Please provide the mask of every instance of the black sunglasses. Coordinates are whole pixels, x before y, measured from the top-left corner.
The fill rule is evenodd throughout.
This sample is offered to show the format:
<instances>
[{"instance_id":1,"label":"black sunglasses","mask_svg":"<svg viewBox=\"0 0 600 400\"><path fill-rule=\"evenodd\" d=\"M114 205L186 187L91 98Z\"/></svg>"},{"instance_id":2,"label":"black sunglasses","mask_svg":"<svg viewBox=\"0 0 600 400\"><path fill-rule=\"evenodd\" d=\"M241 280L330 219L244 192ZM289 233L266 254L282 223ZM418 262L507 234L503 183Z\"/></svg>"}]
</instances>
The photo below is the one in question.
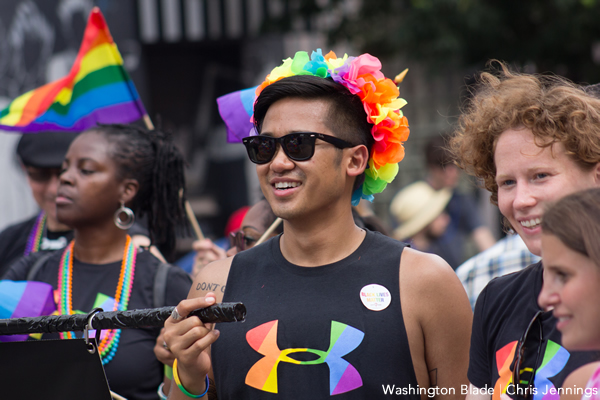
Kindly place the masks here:
<instances>
[{"instance_id":1,"label":"black sunglasses","mask_svg":"<svg viewBox=\"0 0 600 400\"><path fill-rule=\"evenodd\" d=\"M539 364L543 345L543 326L541 321L543 313L542 311L538 311L531 320L526 330L517 344L515 355L513 370L513 383L515 386L515 393L521 398L528 400L535 394L534 387L535 374ZM526 353L530 355L532 346L535 346L536 359L533 366L526 367L524 362ZM537 324L538 333L537 338L532 327Z\"/></svg>"},{"instance_id":2,"label":"black sunglasses","mask_svg":"<svg viewBox=\"0 0 600 400\"><path fill-rule=\"evenodd\" d=\"M319 133L307 132L300 132L298 133L293 133L277 138L262 135L243 138L243 142L246 147L250 160L257 164L264 164L270 162L276 153L277 144L278 142L289 159L296 161L305 161L310 159L314 154L316 138L329 143L341 149L355 146L346 141L332 136Z\"/></svg>"}]
</instances>

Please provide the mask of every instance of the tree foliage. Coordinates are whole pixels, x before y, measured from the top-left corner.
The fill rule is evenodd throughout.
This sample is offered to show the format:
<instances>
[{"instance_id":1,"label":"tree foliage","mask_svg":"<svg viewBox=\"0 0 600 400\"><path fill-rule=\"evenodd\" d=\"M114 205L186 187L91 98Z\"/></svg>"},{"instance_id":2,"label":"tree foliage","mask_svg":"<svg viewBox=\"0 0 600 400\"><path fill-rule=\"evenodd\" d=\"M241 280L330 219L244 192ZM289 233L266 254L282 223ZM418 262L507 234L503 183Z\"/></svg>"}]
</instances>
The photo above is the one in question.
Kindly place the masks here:
<instances>
[{"instance_id":1,"label":"tree foliage","mask_svg":"<svg viewBox=\"0 0 600 400\"><path fill-rule=\"evenodd\" d=\"M401 55L424 61L430 65L441 69L449 63L475 67L481 69L489 59L499 59L518 66L532 65L539 72L552 72L566 76L578 82L600 82L600 1L596 0L362 0L359 12L352 15L345 15L338 26L329 33L332 41L343 39L351 40L360 50L383 56ZM330 12L343 6L349 0L301 0L299 7L305 15ZM594 63L594 48L598 54Z\"/></svg>"}]
</instances>

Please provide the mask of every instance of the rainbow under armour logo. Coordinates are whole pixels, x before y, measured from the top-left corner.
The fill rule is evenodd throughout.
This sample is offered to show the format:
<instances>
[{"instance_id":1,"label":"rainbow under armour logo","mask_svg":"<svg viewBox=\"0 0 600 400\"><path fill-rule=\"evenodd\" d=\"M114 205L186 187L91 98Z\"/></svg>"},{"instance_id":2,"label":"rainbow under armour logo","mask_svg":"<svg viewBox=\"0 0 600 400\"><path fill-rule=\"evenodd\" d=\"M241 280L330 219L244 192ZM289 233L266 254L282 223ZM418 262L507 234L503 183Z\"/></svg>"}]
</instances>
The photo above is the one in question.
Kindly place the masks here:
<instances>
[{"instance_id":1,"label":"rainbow under armour logo","mask_svg":"<svg viewBox=\"0 0 600 400\"><path fill-rule=\"evenodd\" d=\"M351 391L362 386L362 379L357 369L341 357L350 353L360 345L364 337L364 333L357 329L345 324L335 321L331 321L331 334L329 348L325 351L306 348L297 348L279 349L277 342L278 319L263 324L247 332L246 339L250 346L264 357L255 363L250 369L246 377L245 383L250 386L263 391L274 393L278 393L277 368L280 362L302 365L313 365L327 363L330 373L330 396ZM310 361L298 361L288 356L293 353L313 353L320 358Z\"/></svg>"},{"instance_id":2,"label":"rainbow under armour logo","mask_svg":"<svg viewBox=\"0 0 600 400\"><path fill-rule=\"evenodd\" d=\"M559 400L559 395L554 389L554 385L549 379L559 373L567 363L570 356L569 352L561 346L553 341L549 340L547 344L542 362L540 366L536 371L534 382L536 390L533 400ZM492 400L500 400L500 394L506 393L507 386L512 383L512 372L510 368L516 349L517 341L513 341L508 344L496 352L496 360L499 376L494 387L494 392Z\"/></svg>"}]
</instances>

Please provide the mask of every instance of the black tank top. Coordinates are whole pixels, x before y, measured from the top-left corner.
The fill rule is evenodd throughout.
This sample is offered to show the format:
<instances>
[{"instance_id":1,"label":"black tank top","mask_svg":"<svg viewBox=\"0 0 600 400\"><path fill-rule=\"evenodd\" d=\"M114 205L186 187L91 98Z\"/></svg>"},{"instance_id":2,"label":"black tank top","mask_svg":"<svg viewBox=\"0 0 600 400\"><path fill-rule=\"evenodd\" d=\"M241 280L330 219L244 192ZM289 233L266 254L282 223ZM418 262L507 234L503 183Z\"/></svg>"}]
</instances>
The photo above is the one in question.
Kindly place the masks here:
<instances>
[{"instance_id":1,"label":"black tank top","mask_svg":"<svg viewBox=\"0 0 600 400\"><path fill-rule=\"evenodd\" d=\"M291 264L281 254L278 237L247 251L237 254L232 262L223 301L242 301L248 309L246 322L217 324L222 336L212 346L213 367L219 399L327 399L334 395L336 400L388 398L403 388L408 399L420 399L401 309L399 289L399 265L404 244L377 233L367 231L366 238L355 252L339 262L319 267L302 267Z\"/></svg>"}]
</instances>

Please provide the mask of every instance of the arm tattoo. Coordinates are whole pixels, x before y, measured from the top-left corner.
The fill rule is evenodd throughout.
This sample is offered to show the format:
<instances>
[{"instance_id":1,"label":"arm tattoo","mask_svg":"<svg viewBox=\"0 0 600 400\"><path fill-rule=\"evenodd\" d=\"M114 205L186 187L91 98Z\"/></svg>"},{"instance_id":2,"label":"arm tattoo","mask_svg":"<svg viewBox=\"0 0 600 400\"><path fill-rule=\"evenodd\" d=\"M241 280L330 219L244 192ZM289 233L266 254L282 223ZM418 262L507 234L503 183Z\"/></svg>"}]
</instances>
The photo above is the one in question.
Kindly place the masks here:
<instances>
[{"instance_id":1,"label":"arm tattoo","mask_svg":"<svg viewBox=\"0 0 600 400\"><path fill-rule=\"evenodd\" d=\"M223 294L225 290L225 286L217 283L203 282L201 282L196 285L196 290L199 291L215 291L220 290Z\"/></svg>"}]
</instances>

